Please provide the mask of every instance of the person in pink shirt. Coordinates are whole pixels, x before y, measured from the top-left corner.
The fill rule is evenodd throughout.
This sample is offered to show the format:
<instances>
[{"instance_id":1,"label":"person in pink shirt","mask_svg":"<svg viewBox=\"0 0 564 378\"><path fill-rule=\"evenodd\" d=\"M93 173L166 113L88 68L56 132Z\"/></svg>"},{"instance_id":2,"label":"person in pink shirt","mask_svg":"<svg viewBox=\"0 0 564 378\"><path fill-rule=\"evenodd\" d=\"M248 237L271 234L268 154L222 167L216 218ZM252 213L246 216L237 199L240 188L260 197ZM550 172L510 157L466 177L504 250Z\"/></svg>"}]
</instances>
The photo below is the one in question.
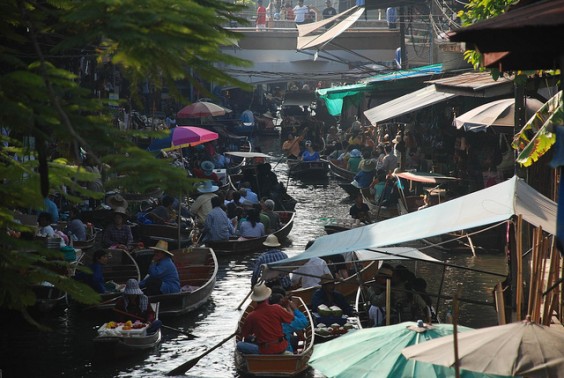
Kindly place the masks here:
<instances>
[{"instance_id":1,"label":"person in pink shirt","mask_svg":"<svg viewBox=\"0 0 564 378\"><path fill-rule=\"evenodd\" d=\"M256 30L265 30L266 28L266 9L263 5L263 1L262 0L258 0L257 16L256 21Z\"/></svg>"}]
</instances>

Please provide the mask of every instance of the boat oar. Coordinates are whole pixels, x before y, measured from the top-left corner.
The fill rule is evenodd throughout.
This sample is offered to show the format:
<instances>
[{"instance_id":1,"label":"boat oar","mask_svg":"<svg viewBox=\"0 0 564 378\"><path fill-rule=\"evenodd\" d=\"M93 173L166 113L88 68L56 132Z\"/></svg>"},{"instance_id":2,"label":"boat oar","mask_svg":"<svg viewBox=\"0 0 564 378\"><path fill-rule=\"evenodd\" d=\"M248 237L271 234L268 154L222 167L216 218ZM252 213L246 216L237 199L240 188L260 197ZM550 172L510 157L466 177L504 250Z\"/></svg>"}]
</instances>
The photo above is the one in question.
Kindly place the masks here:
<instances>
[{"instance_id":1,"label":"boat oar","mask_svg":"<svg viewBox=\"0 0 564 378\"><path fill-rule=\"evenodd\" d=\"M211 348L199 356L191 359L174 369L167 373L168 376L174 376L183 374L194 366L204 357L209 354L213 351L221 346L236 335L236 332L227 337Z\"/></svg>"},{"instance_id":2,"label":"boat oar","mask_svg":"<svg viewBox=\"0 0 564 378\"><path fill-rule=\"evenodd\" d=\"M165 328L166 329L171 330L184 335L192 339L196 338L197 337L188 332L172 327L162 324L161 323L161 328ZM118 313L125 315L138 320L144 321L144 319L143 318L133 314L119 310L119 309L114 308L113 310Z\"/></svg>"}]
</instances>

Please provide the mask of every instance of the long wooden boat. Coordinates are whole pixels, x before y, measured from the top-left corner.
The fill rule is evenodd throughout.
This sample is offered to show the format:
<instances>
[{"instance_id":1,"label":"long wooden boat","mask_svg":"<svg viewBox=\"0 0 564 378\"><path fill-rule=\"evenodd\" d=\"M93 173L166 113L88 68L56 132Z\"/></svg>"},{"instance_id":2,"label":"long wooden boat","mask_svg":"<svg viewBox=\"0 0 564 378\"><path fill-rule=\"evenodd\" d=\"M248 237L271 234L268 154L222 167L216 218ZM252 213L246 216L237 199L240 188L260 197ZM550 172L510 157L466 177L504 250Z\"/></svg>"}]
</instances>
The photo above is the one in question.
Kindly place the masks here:
<instances>
[{"instance_id":1,"label":"long wooden boat","mask_svg":"<svg viewBox=\"0 0 564 378\"><path fill-rule=\"evenodd\" d=\"M326 160L310 161L305 161L293 159L288 159L287 163L289 168L289 175L296 178L326 178L329 171L329 164Z\"/></svg>"},{"instance_id":2,"label":"long wooden boat","mask_svg":"<svg viewBox=\"0 0 564 378\"><path fill-rule=\"evenodd\" d=\"M181 287L180 293L149 296L150 302L160 302L160 315L181 315L197 309L208 301L215 286L218 269L218 262L215 254L212 248L192 247L173 250L173 260L177 268L179 275Z\"/></svg>"},{"instance_id":3,"label":"long wooden boat","mask_svg":"<svg viewBox=\"0 0 564 378\"><path fill-rule=\"evenodd\" d=\"M140 351L149 350L154 348L160 343L162 335L160 329L156 332L152 334L146 334L147 325L142 329L134 329L127 331L122 330L123 325L111 330L106 329L107 323L98 328L98 334L92 341L98 346L105 356L112 354L116 356L122 356L136 353ZM159 303L151 303L150 305L156 308L156 314L158 319Z\"/></svg>"},{"instance_id":4,"label":"long wooden boat","mask_svg":"<svg viewBox=\"0 0 564 378\"><path fill-rule=\"evenodd\" d=\"M365 265L356 273L341 281L337 281L335 284L335 290L347 297L351 297L356 294L359 284L373 279L374 276L378 270L378 261L371 261ZM299 288L292 291L293 297L299 297L306 303L310 304L313 295L316 290L319 289L319 285L314 287L304 288Z\"/></svg>"},{"instance_id":5,"label":"long wooden boat","mask_svg":"<svg viewBox=\"0 0 564 378\"><path fill-rule=\"evenodd\" d=\"M269 355L261 354L253 355L240 353L235 347L235 364L238 371L243 374L265 377L284 377L295 376L303 372L308 369L308 362L313 352L313 347L315 339L314 333L313 322L311 315L304 302L298 298L298 309L308 317L309 323L308 327L303 332L303 337L298 344L298 348L294 354L281 354ZM241 341L240 331L248 314L252 312L256 306L256 302L251 302L244 312L239 322L238 329L237 341Z\"/></svg>"},{"instance_id":6,"label":"long wooden boat","mask_svg":"<svg viewBox=\"0 0 564 378\"><path fill-rule=\"evenodd\" d=\"M351 182L354 178L357 173L350 171L346 169L346 165L343 165L344 161L339 160L335 159L327 159L329 166L330 172L336 177L346 181Z\"/></svg>"},{"instance_id":7,"label":"long wooden boat","mask_svg":"<svg viewBox=\"0 0 564 378\"><path fill-rule=\"evenodd\" d=\"M267 237L266 235L262 237L244 240L239 240L235 237L229 240L221 241L212 241L206 242L206 246L213 248L214 251L219 254L238 254L258 252L267 249L263 244ZM280 216L280 220L282 227L277 231L273 233L278 238L279 242L286 238L289 234L293 227L295 212L287 211L277 211L276 213Z\"/></svg>"}]
</instances>

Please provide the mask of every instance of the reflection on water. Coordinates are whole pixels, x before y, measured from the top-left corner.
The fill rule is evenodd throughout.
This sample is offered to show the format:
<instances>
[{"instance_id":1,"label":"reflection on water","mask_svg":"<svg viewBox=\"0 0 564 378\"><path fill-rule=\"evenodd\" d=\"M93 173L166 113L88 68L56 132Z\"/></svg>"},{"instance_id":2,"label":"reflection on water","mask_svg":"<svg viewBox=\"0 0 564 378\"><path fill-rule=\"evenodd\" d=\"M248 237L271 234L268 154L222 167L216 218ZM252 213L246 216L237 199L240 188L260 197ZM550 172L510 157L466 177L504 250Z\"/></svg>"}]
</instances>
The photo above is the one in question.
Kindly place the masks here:
<instances>
[{"instance_id":1,"label":"reflection on water","mask_svg":"<svg viewBox=\"0 0 564 378\"><path fill-rule=\"evenodd\" d=\"M92 341L96 327L107 320L74 306L67 310L51 314L41 320L54 330L49 333L39 333L20 320L14 320L6 329L2 339L0 352L2 356L1 368L5 377L53 377L57 376L82 377L158 377L207 350L232 333L236 328L241 311L235 310L250 290L250 270L257 255L221 257L216 287L208 304L196 312L180 318L163 319L164 324L193 333L198 337L190 341L186 336L167 330L163 330L163 341L155 351L147 352L122 360L116 360L102 353L96 354ZM294 227L285 246L285 251L291 256L302 252L307 242L324 234L323 226L328 218L348 218L348 211L352 203L345 192L338 187L338 181L332 178L319 182L306 182L288 179L286 163L281 162L277 165L280 155L279 140L275 138L265 138L259 142L263 152L274 155L273 166L280 180L288 187L288 191L298 202ZM459 282L464 283L462 297L480 301L492 303L491 290L500 277L447 267L442 293L453 296ZM233 364L234 341L230 340L200 361L197 365L187 372L187 377L237 377ZM470 267L481 270L505 274L504 258L502 254L472 256L469 251L452 253L430 249L422 244L413 244L425 252L450 264ZM493 306L461 303L460 323L472 327L478 327L495 324L496 318ZM442 267L432 264L406 262L407 266L418 275L426 279L429 293L437 293L441 281ZM439 301L439 312L445 315L446 309L444 301ZM320 376L311 370L307 375Z\"/></svg>"}]
</instances>

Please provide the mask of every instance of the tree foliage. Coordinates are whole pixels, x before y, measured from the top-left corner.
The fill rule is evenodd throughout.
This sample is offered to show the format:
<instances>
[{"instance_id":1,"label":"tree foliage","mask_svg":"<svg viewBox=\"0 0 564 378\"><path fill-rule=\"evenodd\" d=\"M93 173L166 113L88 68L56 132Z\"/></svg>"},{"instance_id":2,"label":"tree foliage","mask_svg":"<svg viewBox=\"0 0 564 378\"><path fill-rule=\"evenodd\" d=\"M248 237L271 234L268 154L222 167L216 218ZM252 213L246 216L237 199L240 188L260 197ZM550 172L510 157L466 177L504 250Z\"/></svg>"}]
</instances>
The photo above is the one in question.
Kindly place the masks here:
<instances>
[{"instance_id":1,"label":"tree foliage","mask_svg":"<svg viewBox=\"0 0 564 378\"><path fill-rule=\"evenodd\" d=\"M518 0L472 0L465 6L465 10L458 12L458 17L460 18L462 27L468 26L480 21L497 16L505 12L508 7L518 2ZM466 50L464 53L464 57L477 71L480 67L482 60L480 52L476 50ZM495 76L499 76L499 72L493 69L492 74Z\"/></svg>"},{"instance_id":2,"label":"tree foliage","mask_svg":"<svg viewBox=\"0 0 564 378\"><path fill-rule=\"evenodd\" d=\"M52 251L39 248L36 244L13 237L14 233L30 230L14 220L13 211L21 209L40 209L48 190L64 186L70 190L69 199L77 201L95 194L83 188L82 182L96 179L96 175L81 168L80 151L85 150L95 161L108 163L108 175L114 178L110 183L123 190L139 192L158 187L167 191L188 192L193 184L182 170L171 167L168 161L156 159L135 145L141 132L123 131L113 125L112 112L107 99L100 98L94 86L84 81L80 68L83 61L92 60L102 75L104 70L116 70L128 84L128 101L136 101L142 84L149 82L156 87L168 87L172 96L180 96L175 83L182 79L205 93L203 81L247 87L216 67L215 63L245 66L247 62L221 52L220 47L234 43L238 35L223 28L230 20L245 23L234 15L243 7L220 0L98 0L79 1L59 0L27 1L5 0L0 3L2 22L0 26L0 124L2 128L0 155L0 294L0 307L24 311L36 301L31 287L39 282L47 281L70 293L74 299L87 303L99 300L94 292L61 273L61 260L52 259Z\"/></svg>"}]
</instances>

